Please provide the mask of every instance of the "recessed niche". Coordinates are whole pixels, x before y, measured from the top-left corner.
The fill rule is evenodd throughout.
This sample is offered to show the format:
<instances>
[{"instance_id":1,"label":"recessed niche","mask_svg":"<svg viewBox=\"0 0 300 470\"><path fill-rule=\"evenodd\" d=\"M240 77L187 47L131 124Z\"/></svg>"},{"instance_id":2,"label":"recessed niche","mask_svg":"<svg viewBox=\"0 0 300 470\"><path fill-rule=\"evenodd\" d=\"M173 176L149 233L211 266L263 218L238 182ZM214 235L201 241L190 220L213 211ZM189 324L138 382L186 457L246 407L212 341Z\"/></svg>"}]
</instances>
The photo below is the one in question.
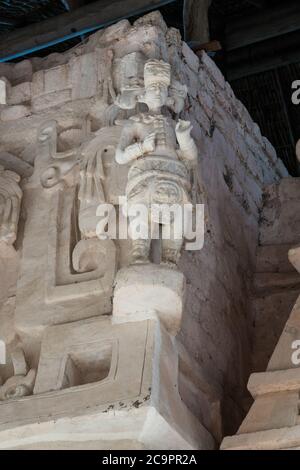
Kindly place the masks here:
<instances>
[{"instance_id":1,"label":"recessed niche","mask_svg":"<svg viewBox=\"0 0 300 470\"><path fill-rule=\"evenodd\" d=\"M111 367L113 346L112 343L107 343L98 349L92 349L87 346L85 350L84 349L71 352L68 355L66 361L62 385L62 389L98 382L103 380L108 377Z\"/></svg>"}]
</instances>

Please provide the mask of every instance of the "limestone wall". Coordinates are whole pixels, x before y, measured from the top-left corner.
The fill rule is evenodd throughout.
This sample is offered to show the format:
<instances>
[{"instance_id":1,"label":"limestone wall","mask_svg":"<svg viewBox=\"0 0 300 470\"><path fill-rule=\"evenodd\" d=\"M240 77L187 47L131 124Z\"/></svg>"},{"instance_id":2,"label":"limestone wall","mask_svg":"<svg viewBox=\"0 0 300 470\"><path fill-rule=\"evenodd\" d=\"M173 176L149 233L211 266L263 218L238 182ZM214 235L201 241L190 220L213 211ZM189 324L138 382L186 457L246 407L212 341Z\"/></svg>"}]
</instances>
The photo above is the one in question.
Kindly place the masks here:
<instances>
[{"instance_id":1,"label":"limestone wall","mask_svg":"<svg viewBox=\"0 0 300 470\"><path fill-rule=\"evenodd\" d=\"M57 152L65 152L88 141L91 134L111 125L115 120L129 117L114 106L111 94L111 75L115 73L113 87L118 88L118 73L114 70L116 60L131 52L141 51L148 58L159 58L170 63L179 80L188 86L188 96L181 117L193 123L192 133L199 151L197 202L206 204L206 229L204 249L200 252L183 252L179 266L187 278L187 292L181 330L178 336L176 346L179 352L179 390L184 402L205 427L219 440L222 434L234 433L246 410L245 385L250 372L253 329L253 316L250 306L250 288L254 270L263 188L280 180L287 173L270 143L264 138L244 107L235 97L230 86L208 56L203 52L200 59L182 42L178 32L167 27L159 15L152 14L138 20L132 28L127 20L92 36L87 43L65 54L54 54L47 58L27 60L16 64L1 64L2 88L0 111L0 164L5 163L12 170L23 176L22 186L26 189L16 246L18 255L14 260L16 267L12 277L12 285L22 269L30 270L30 256L41 256L41 262L37 265L45 269L44 249L27 242L22 246L24 225L25 233L37 224L41 232L46 229L46 220L35 220L32 210L33 204L40 207L40 215L47 200L37 196L39 190L36 177L43 162L43 147L36 144L42 123L55 119L57 123ZM68 322L96 315L90 302L79 308L75 300L74 310L42 308L33 294L32 312L27 317L21 309L34 282L29 278L18 286L22 290L17 317L18 331L12 332L11 324L15 314L15 284L1 297L2 307L0 314L6 327L4 338L10 345L16 340L15 334L24 336L23 344L31 361L36 364L39 352L41 332L46 325ZM121 247L118 267L127 266L126 250ZM102 311L109 315L109 307L106 303ZM19 258L27 260L19 265ZM41 310L35 313L38 304Z\"/></svg>"},{"instance_id":2,"label":"limestone wall","mask_svg":"<svg viewBox=\"0 0 300 470\"><path fill-rule=\"evenodd\" d=\"M193 53L183 44L183 65L179 68L189 86L189 108L185 111L194 124L194 135L199 146L199 174L202 178L205 202L207 206L207 229L204 249L199 253L183 253L181 264L188 279L187 308L184 315L181 339L204 373L207 382L221 394L224 431L229 433L235 429L248 406L247 394L245 387L251 368L251 355L254 315L249 301L252 291L252 276L255 269L258 227L262 205L262 196L265 185L277 181L287 174L282 162L277 159L274 148L261 134L258 127L252 120L244 106L235 97L229 85L207 55L203 53L199 62ZM189 394L189 400L195 412L199 411L196 395Z\"/></svg>"}]
</instances>

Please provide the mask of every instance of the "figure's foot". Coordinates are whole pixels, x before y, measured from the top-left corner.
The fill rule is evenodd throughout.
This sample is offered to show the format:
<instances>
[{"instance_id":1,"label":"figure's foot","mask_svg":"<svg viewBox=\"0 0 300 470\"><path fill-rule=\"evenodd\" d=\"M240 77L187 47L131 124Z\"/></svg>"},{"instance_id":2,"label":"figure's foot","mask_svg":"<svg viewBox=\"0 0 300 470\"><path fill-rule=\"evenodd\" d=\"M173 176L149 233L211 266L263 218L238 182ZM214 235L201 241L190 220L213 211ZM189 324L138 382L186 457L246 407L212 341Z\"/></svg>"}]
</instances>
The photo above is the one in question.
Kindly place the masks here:
<instances>
[{"instance_id":1,"label":"figure's foot","mask_svg":"<svg viewBox=\"0 0 300 470\"><path fill-rule=\"evenodd\" d=\"M133 265L142 264L146 264L150 263L149 259L145 257L141 256L133 256L132 254L130 264Z\"/></svg>"},{"instance_id":2,"label":"figure's foot","mask_svg":"<svg viewBox=\"0 0 300 470\"><path fill-rule=\"evenodd\" d=\"M131 252L131 264L145 264L150 262L149 259L148 247L143 244L144 243L140 243L134 245Z\"/></svg>"},{"instance_id":3,"label":"figure's foot","mask_svg":"<svg viewBox=\"0 0 300 470\"><path fill-rule=\"evenodd\" d=\"M177 264L174 263L170 261L166 260L162 260L162 263L161 261L160 266L162 266L170 270L178 271L178 267Z\"/></svg>"},{"instance_id":4,"label":"figure's foot","mask_svg":"<svg viewBox=\"0 0 300 470\"><path fill-rule=\"evenodd\" d=\"M171 268L176 269L177 269L177 265L179 261L180 257L180 252L179 250L171 249L165 249L162 254L162 264L164 264Z\"/></svg>"}]
</instances>

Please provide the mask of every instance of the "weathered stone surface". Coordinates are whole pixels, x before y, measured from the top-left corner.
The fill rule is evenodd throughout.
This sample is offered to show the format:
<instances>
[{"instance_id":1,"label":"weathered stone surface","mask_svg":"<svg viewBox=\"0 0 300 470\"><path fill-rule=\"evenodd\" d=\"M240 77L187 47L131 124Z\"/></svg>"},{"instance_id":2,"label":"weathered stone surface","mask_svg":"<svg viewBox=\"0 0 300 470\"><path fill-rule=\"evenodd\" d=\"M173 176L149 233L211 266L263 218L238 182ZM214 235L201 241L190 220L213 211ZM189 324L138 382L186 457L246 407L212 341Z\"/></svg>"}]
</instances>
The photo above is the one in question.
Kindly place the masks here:
<instances>
[{"instance_id":1,"label":"weathered stone surface","mask_svg":"<svg viewBox=\"0 0 300 470\"><path fill-rule=\"evenodd\" d=\"M165 327L170 333L175 335L179 331L181 324L181 319L184 305L185 281L183 274L175 270L162 266L149 264L151 265L136 265L128 268L124 268L118 272L115 283L113 306L113 322L117 323L141 321L148 319L159 318Z\"/></svg>"},{"instance_id":2,"label":"weathered stone surface","mask_svg":"<svg viewBox=\"0 0 300 470\"><path fill-rule=\"evenodd\" d=\"M31 101L31 83L29 82L25 82L20 84L13 87L11 87L8 100L8 104L11 105L15 105Z\"/></svg>"},{"instance_id":3,"label":"weathered stone surface","mask_svg":"<svg viewBox=\"0 0 300 470\"><path fill-rule=\"evenodd\" d=\"M250 371L254 313L251 303L264 185L277 183L287 173L245 108L237 99L212 60L203 52L199 60L181 39L178 31L168 28L157 11L135 21L133 26L126 20L97 33L78 47L65 53L0 66L0 73L7 87L7 101L1 105L0 136L0 162L9 162L8 170L19 173L24 194L14 249L0 250L1 291L0 296L0 338L7 342L8 362L0 371L2 382L18 386L13 371L13 355L16 348L22 349L28 370L22 374L22 383L30 371L37 371L36 381L32 372L24 388L33 395L3 401L0 405L0 438L2 448L88 448L179 449L212 448L224 433L235 431L248 407L246 384ZM182 243L167 253L173 265L150 264L130 266L132 240L98 239L96 206L107 203L120 212L119 196L125 196L131 165L120 166L115 160L124 128L129 122L140 129L119 153L132 155L139 169L141 155L152 153L158 148L160 171L163 157L169 157L165 179L169 182L171 168L181 169L186 190L184 202L205 203L205 242L202 251L181 251ZM262 236L277 244L275 223L273 228L262 226ZM261 262L270 272L281 264L284 249L276 259ZM289 201L292 205L289 217L279 216L289 224L297 203L294 187ZM296 222L289 237L278 242L290 245L296 236L298 227ZM275 206L280 198L277 187L273 187L269 194ZM266 217L273 221L273 204L266 209ZM149 64L158 71L159 81L149 70ZM280 323L278 318L272 332L275 338ZM268 325L261 315L262 333ZM159 100L153 96L153 86L158 92ZM95 360L103 369L95 370ZM163 105L171 108L172 118ZM286 273L281 265L277 273ZM289 192L289 181L283 192ZM169 196L165 189L159 194ZM269 322L270 308L265 317Z\"/></svg>"},{"instance_id":4,"label":"weathered stone surface","mask_svg":"<svg viewBox=\"0 0 300 470\"><path fill-rule=\"evenodd\" d=\"M284 391L295 391L299 390L300 386L300 368L296 369L288 369L283 371L265 372L257 374L252 374L249 380L248 384L248 388L254 399L258 396L267 394L268 393L278 393Z\"/></svg>"},{"instance_id":5,"label":"weathered stone surface","mask_svg":"<svg viewBox=\"0 0 300 470\"><path fill-rule=\"evenodd\" d=\"M266 373L252 374L248 384L248 388L255 400L238 431L237 436L226 438L222 444L222 449L266 449L291 448L299 446L298 426L299 422L299 352L300 319L299 297L298 297L268 364ZM291 196L293 189L293 184L289 193L282 192L282 189L288 189L285 181L283 187L272 188L278 191L268 191L274 202L282 203L286 197ZM289 260L300 273L300 250L298 246L289 250ZM277 201L274 197L274 193L281 193L282 197ZM293 273L285 273L281 274L275 273L280 276L293 276ZM265 278L273 279L270 273L265 273ZM278 289L278 283L273 281L273 289ZM274 324L278 328L278 319ZM261 334L261 327L256 330ZM271 305L274 311L274 301ZM286 299L286 292L282 289ZM264 311L257 312L262 315ZM264 298L262 304L266 303ZM268 287L270 291L270 281Z\"/></svg>"},{"instance_id":6,"label":"weathered stone surface","mask_svg":"<svg viewBox=\"0 0 300 470\"><path fill-rule=\"evenodd\" d=\"M34 396L18 402L0 403L1 415L0 424L1 448L13 448L17 446L40 445L47 449L57 445L63 448L68 447L65 441L73 441L72 448L77 448L78 442L88 447L90 442L97 440L101 449L103 439L109 441L111 449L119 449L119 440L138 441L145 449L184 449L213 448L214 442L210 435L195 419L184 405L180 399L177 387L177 355L175 346L166 332L156 321L144 321L133 324L111 325L110 319L93 319L49 328L43 340L40 360L34 392Z\"/></svg>"},{"instance_id":7,"label":"weathered stone surface","mask_svg":"<svg viewBox=\"0 0 300 470\"><path fill-rule=\"evenodd\" d=\"M254 371L261 371L265 369L299 293L300 287L300 276L288 256L289 252L294 245L298 243L298 229L297 214L295 210L300 197L300 187L297 178L283 178L279 184L268 186L265 192L263 209L261 214L260 243L257 252L256 272L254 279L255 298L253 302L253 310L255 317L253 367Z\"/></svg>"},{"instance_id":8,"label":"weathered stone surface","mask_svg":"<svg viewBox=\"0 0 300 470\"><path fill-rule=\"evenodd\" d=\"M262 297L258 297L253 300L252 305L255 325L254 329L253 348L253 356L252 371L261 372L265 370L286 322L299 294L299 286L294 289L285 288L281 291L270 293L265 291Z\"/></svg>"},{"instance_id":9,"label":"weathered stone surface","mask_svg":"<svg viewBox=\"0 0 300 470\"><path fill-rule=\"evenodd\" d=\"M16 105L5 108L1 112L1 120L4 121L12 121L14 120L23 118L27 116L31 113L30 109L26 106L22 105Z\"/></svg>"},{"instance_id":10,"label":"weathered stone surface","mask_svg":"<svg viewBox=\"0 0 300 470\"><path fill-rule=\"evenodd\" d=\"M2 105L6 105L8 100L8 91L10 87L10 85L8 81L5 77L1 77L0 80L0 104Z\"/></svg>"}]
</instances>

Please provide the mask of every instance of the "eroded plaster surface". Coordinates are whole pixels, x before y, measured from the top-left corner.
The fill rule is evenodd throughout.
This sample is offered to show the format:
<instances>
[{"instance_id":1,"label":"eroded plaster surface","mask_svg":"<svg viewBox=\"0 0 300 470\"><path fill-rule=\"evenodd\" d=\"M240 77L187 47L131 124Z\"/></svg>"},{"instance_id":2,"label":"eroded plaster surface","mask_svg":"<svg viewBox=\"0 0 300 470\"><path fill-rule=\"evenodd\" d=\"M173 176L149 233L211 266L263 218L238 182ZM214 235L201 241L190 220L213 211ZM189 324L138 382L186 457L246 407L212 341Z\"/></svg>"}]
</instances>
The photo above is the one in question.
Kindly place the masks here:
<instances>
[{"instance_id":1,"label":"eroded plaster surface","mask_svg":"<svg viewBox=\"0 0 300 470\"><path fill-rule=\"evenodd\" d=\"M152 13L131 24L125 20L91 36L87 43L65 53L0 66L0 258L1 281L0 301L0 339L6 343L8 363L0 366L0 439L2 448L94 448L215 449L225 432L234 432L250 405L244 387L251 368L251 343L253 335L253 314L250 297L259 233L259 222L264 188L281 180L287 173L271 145L264 137L210 58L203 52L199 59L181 39L178 31L167 27L159 13ZM205 241L202 251L186 251L184 238L162 240L158 254L150 240L134 240L129 216L129 238L125 240L106 238L97 225L97 206L108 203L118 213L121 196L127 196L129 206L135 203L205 204ZM153 213L148 222L153 225L173 225Z\"/></svg>"}]
</instances>

